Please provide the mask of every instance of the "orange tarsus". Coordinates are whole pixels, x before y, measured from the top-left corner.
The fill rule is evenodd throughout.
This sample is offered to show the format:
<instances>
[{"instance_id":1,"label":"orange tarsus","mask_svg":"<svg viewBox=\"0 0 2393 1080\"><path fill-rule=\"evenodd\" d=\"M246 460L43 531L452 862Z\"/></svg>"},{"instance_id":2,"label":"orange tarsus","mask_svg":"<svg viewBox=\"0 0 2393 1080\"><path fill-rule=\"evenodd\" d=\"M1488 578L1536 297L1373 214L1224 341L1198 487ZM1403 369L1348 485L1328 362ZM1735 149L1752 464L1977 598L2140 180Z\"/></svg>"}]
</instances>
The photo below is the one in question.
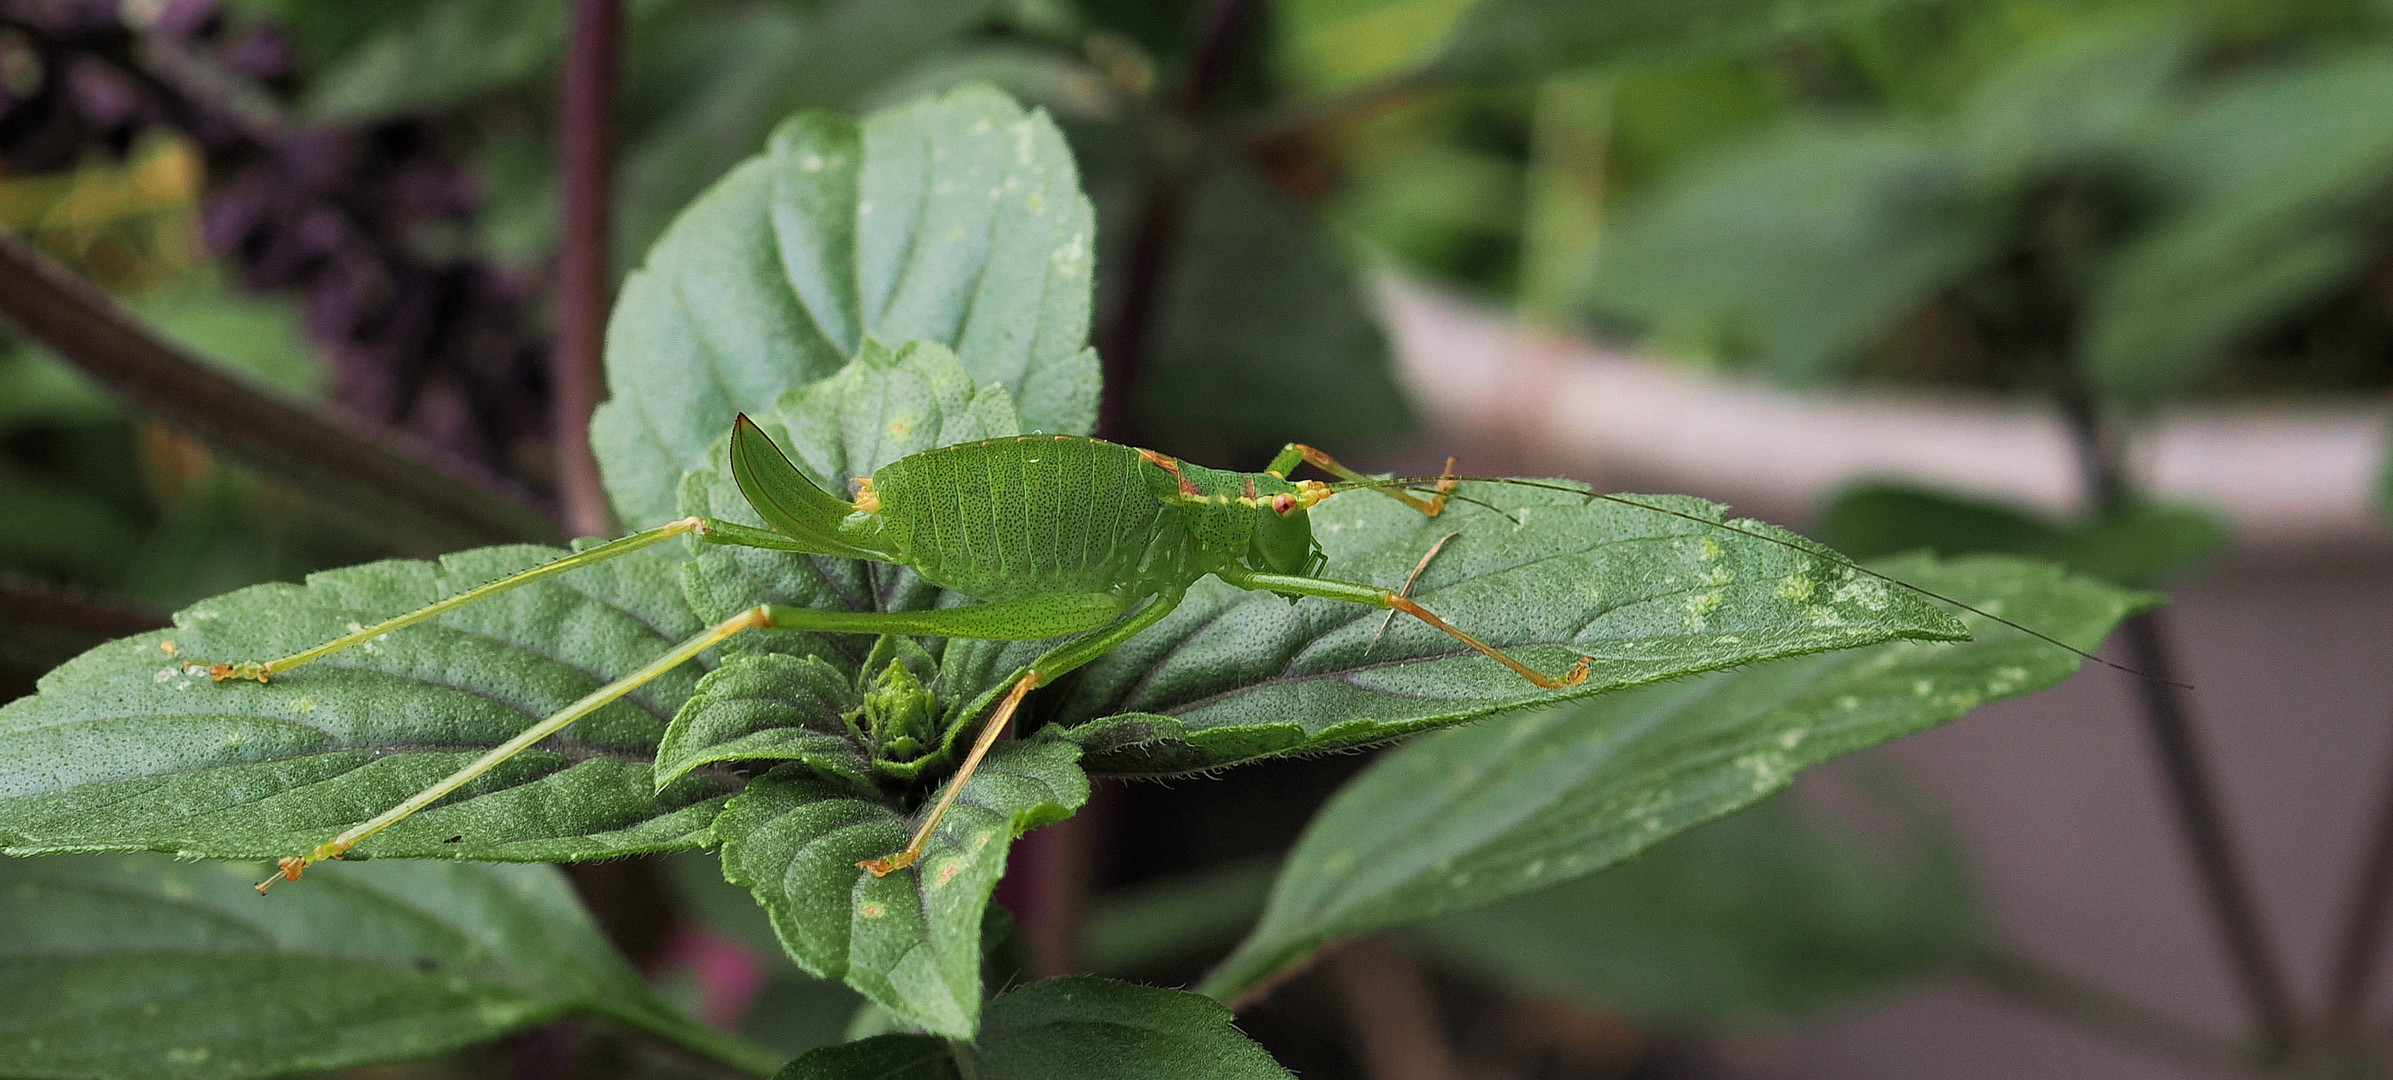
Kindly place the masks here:
<instances>
[{"instance_id":1,"label":"orange tarsus","mask_svg":"<svg viewBox=\"0 0 2393 1080\"><path fill-rule=\"evenodd\" d=\"M276 864L278 868L276 873L255 886L256 891L261 895L266 894L269 888L278 881L298 881L308 863L306 859L296 856L290 856L279 859Z\"/></svg>"},{"instance_id":2,"label":"orange tarsus","mask_svg":"<svg viewBox=\"0 0 2393 1080\"><path fill-rule=\"evenodd\" d=\"M858 489L854 504L857 510L866 513L878 513L882 506L882 501L875 488L873 479L869 477L852 478Z\"/></svg>"},{"instance_id":3,"label":"orange tarsus","mask_svg":"<svg viewBox=\"0 0 2393 1080\"><path fill-rule=\"evenodd\" d=\"M960 793L963 783L971 777L1000 734L1008 727L1023 698L1040 684L1039 673L1034 669L1022 677L993 711L971 750L936 803L904 849L890 856L859 861L856 865L878 878L914 865L922 855L937 826Z\"/></svg>"},{"instance_id":4,"label":"orange tarsus","mask_svg":"<svg viewBox=\"0 0 2393 1080\"><path fill-rule=\"evenodd\" d=\"M1456 461L1449 456L1445 470L1435 487L1435 496L1426 499L1394 487L1380 488L1386 493L1427 516L1434 517L1441 513L1447 501L1447 495L1461 482L1454 472ZM1356 482L1367 481L1368 477L1344 465L1323 451L1305 444L1293 444L1305 461L1346 481Z\"/></svg>"},{"instance_id":5,"label":"orange tarsus","mask_svg":"<svg viewBox=\"0 0 2393 1080\"><path fill-rule=\"evenodd\" d=\"M1427 505L1424 512L1429 516L1434 517L1441 513L1447 502L1448 496L1458 485L1459 481L1456 474L1456 457L1449 456L1439 480L1434 489L1435 495L1425 501Z\"/></svg>"},{"instance_id":6,"label":"orange tarsus","mask_svg":"<svg viewBox=\"0 0 2393 1080\"><path fill-rule=\"evenodd\" d=\"M270 672L265 664L252 661L239 664L227 664L221 663L209 665L207 671L212 681L220 682L230 679L251 679L265 685L269 680Z\"/></svg>"}]
</instances>

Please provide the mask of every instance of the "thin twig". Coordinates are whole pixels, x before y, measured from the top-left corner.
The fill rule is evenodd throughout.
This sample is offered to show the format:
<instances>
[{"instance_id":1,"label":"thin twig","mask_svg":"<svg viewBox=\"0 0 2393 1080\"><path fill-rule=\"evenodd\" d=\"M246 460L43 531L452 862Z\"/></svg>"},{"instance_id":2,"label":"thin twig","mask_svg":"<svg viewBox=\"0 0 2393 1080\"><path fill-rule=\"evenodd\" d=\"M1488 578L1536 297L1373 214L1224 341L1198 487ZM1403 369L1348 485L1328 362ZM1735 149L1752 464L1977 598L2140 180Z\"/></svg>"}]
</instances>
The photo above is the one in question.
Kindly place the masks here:
<instances>
[{"instance_id":1,"label":"thin twig","mask_svg":"<svg viewBox=\"0 0 2393 1080\"><path fill-rule=\"evenodd\" d=\"M1328 960L1325 969L1341 995L1364 1074L1372 1080L1454 1080L1458 1075L1437 1005L1425 974L1411 957L1382 939L1368 938L1353 943Z\"/></svg>"},{"instance_id":2,"label":"thin twig","mask_svg":"<svg viewBox=\"0 0 2393 1080\"><path fill-rule=\"evenodd\" d=\"M1118 299L1097 342L1104 375L1097 434L1120 441L1134 441L1133 408L1173 252L1179 243L1194 171L1201 164L1181 146L1151 146ZM1200 128L1230 68L1233 47L1254 6L1253 0L1212 0L1196 26L1190 60L1164 122L1185 129ZM1168 132L1156 141L1172 141Z\"/></svg>"},{"instance_id":3,"label":"thin twig","mask_svg":"<svg viewBox=\"0 0 2393 1080\"><path fill-rule=\"evenodd\" d=\"M1971 960L1967 970L1984 986L2003 998L2061 1019L2081 1029L2180 1064L2217 1071L2246 1072L2255 1064L2253 1053L2243 1045L2155 1011L2135 1001L2022 956L1998 950L1987 952Z\"/></svg>"},{"instance_id":4,"label":"thin twig","mask_svg":"<svg viewBox=\"0 0 2393 1080\"><path fill-rule=\"evenodd\" d=\"M2354 1037L2381 963L2389 903L2393 903L2393 758L2388 758L2366 858L2346 911L2345 930L2339 938L2322 1026L2326 1034L2341 1041Z\"/></svg>"},{"instance_id":5,"label":"thin twig","mask_svg":"<svg viewBox=\"0 0 2393 1080\"><path fill-rule=\"evenodd\" d=\"M105 295L17 237L0 235L0 313L130 405L235 458L333 501L369 524L401 514L455 542L556 540L560 532L547 514L491 476L439 457L413 440L322 405L302 404L203 361L156 335Z\"/></svg>"},{"instance_id":6,"label":"thin twig","mask_svg":"<svg viewBox=\"0 0 2393 1080\"><path fill-rule=\"evenodd\" d=\"M1099 785L1075 816L1031 832L1015 843L1013 864L1023 876L1018 893L1007 898L1015 907L1033 978L1044 978L1088 972L1082 942L1095 868L1095 857L1103 831L1108 789Z\"/></svg>"},{"instance_id":7,"label":"thin twig","mask_svg":"<svg viewBox=\"0 0 2393 1080\"><path fill-rule=\"evenodd\" d=\"M1319 130L1360 119L1382 110L1392 108L1426 93L1436 80L1428 67L1422 66L1335 93L1297 100L1274 108L1240 126L1239 134L1252 143L1270 143L1300 136Z\"/></svg>"},{"instance_id":8,"label":"thin twig","mask_svg":"<svg viewBox=\"0 0 2393 1080\"><path fill-rule=\"evenodd\" d=\"M2209 767L2193 730L2191 716L2158 613L2146 611L2126 619L2123 629L2132 667L2148 676L2136 685L2163 778L2239 983L2250 1007L2262 1056L2268 1061L2283 1061L2291 1052L2299 1028L2289 993L2248 882L2248 876L2224 818ZM2132 497L2132 489L2110 433L2106 430L2090 395L2075 383L2065 385L2060 400L2089 489L2100 512L2117 510Z\"/></svg>"},{"instance_id":9,"label":"thin twig","mask_svg":"<svg viewBox=\"0 0 2393 1080\"><path fill-rule=\"evenodd\" d=\"M612 516L589 439L589 421L603 388L602 354L607 311L608 249L613 149L612 125L620 22L620 0L574 0L572 29L563 86L564 217L558 275L558 332L551 363L553 443L565 520L569 530L582 535L604 535L612 532Z\"/></svg>"}]
</instances>

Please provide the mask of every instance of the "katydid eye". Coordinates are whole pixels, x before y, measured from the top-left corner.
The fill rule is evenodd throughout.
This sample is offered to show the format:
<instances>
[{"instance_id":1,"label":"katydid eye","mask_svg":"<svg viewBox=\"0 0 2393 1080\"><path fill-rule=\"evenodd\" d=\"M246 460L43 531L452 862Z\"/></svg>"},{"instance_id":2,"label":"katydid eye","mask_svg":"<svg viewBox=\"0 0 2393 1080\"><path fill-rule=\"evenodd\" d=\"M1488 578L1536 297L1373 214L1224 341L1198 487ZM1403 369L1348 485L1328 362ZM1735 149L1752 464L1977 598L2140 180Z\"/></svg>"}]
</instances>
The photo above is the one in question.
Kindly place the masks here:
<instances>
[{"instance_id":1,"label":"katydid eye","mask_svg":"<svg viewBox=\"0 0 2393 1080\"><path fill-rule=\"evenodd\" d=\"M1282 493L1272 497L1271 505L1273 510L1283 517L1292 513L1297 508L1297 500L1292 494Z\"/></svg>"}]
</instances>

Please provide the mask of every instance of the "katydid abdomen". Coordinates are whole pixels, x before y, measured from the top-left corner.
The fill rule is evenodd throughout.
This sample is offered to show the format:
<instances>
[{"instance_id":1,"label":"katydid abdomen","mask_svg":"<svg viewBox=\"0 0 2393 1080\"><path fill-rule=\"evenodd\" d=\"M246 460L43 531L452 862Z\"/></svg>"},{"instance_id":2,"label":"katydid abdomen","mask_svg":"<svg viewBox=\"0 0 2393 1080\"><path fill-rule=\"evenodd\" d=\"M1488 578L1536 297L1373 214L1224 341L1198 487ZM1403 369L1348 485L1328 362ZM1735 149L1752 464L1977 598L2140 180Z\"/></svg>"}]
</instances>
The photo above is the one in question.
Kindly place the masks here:
<instances>
[{"instance_id":1,"label":"katydid abdomen","mask_svg":"<svg viewBox=\"0 0 2393 1080\"><path fill-rule=\"evenodd\" d=\"M871 497L859 495L859 507L879 522L878 540L926 580L983 601L1006 601L1046 595L1086 593L1147 594L1168 579L1186 585L1194 556L1187 517L1213 509L1170 505L1158 495L1173 492L1171 480L1133 448L1075 436L1033 435L937 448L892 462L873 474Z\"/></svg>"}]
</instances>

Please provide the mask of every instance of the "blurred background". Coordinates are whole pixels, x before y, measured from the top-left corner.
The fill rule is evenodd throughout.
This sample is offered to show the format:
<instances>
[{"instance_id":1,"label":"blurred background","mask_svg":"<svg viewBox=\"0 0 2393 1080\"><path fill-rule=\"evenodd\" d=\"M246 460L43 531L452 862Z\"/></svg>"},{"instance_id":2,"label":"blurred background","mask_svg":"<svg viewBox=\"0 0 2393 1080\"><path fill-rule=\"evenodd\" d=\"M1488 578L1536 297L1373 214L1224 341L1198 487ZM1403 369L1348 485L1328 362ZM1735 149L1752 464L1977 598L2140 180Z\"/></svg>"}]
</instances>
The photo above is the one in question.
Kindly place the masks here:
<instances>
[{"instance_id":1,"label":"blurred background","mask_svg":"<svg viewBox=\"0 0 2393 1080\"><path fill-rule=\"evenodd\" d=\"M2393 550L2384 533L2386 391L2393 382L2393 3L2379 0L563 0L0 0L0 230L110 296L162 342L531 507L538 525L461 534L483 542L604 530L557 394L585 377L604 300L676 213L797 109L871 110L966 81L993 82L1064 126L1101 219L1095 339L1109 374L1102 434L1223 467L1256 468L1294 438L1373 469L1548 475L1718 498L1866 557L1914 549L2020 551L2176 599L2115 655L2197 687L2180 696L2104 671L1808 777L1796 792L1576 885L1347 950L1242 1016L1243 1026L1302 1077L2205 1077L2271 1069L2272 1046L2329 1047L2318 1075L2369 1075L2393 1028L2371 999L2393 834ZM341 564L459 547L461 533L328 500L302 470L232 465L206 425L125 404L143 378L32 332L0 339L0 701L76 652L208 594ZM1307 814L1365 757L1269 763L1211 779L1103 788L1088 813L1026 841L1003 889L1028 968L1189 982L1240 933ZM791 1051L841 1037L857 1002L784 961L750 902L697 856L579 867L576 881L627 952L709 1018ZM661 1075L668 1066L564 1025L404 1075ZM569 231L565 118L593 93L613 100L599 230ZM595 10L613 18L612 84L573 81L568 49ZM19 289L0 312L31 327L40 307Z\"/></svg>"}]
</instances>

